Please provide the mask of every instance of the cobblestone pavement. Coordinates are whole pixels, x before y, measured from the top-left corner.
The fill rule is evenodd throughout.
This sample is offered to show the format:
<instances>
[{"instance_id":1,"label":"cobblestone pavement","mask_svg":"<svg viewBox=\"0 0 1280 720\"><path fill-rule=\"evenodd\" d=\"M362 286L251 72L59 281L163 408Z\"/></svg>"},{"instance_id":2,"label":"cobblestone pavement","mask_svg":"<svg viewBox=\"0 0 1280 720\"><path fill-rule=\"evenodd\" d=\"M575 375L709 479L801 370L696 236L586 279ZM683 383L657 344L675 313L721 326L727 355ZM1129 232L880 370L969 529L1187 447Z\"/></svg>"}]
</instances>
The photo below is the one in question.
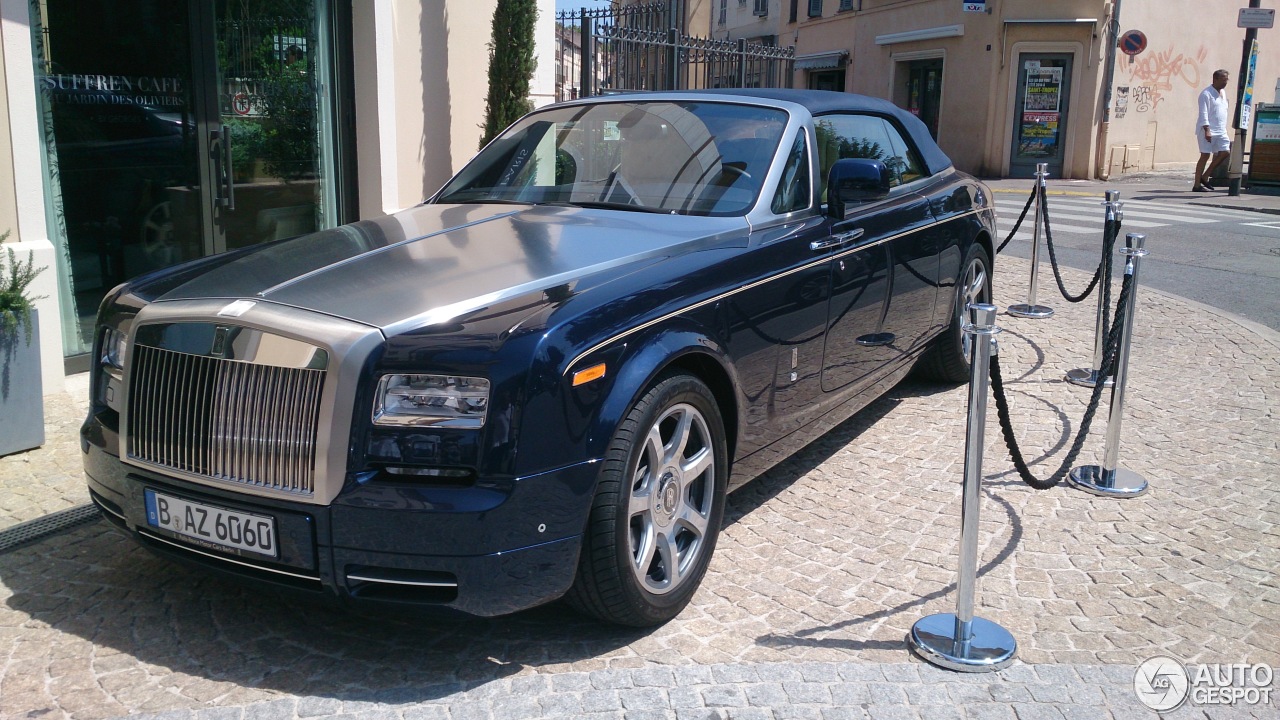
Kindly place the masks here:
<instances>
[{"instance_id":1,"label":"cobblestone pavement","mask_svg":"<svg viewBox=\"0 0 1280 720\"><path fill-rule=\"evenodd\" d=\"M599 627L556 605L486 622L369 617L254 592L159 560L97 521L0 553L0 717L85 719L152 714L172 718L429 717L823 718L880 717L1062 718L1155 717L1136 702L1132 687L1136 663L1162 653L1189 663L1263 663L1280 667L1280 422L1280 345L1275 336L1180 299L1142 290L1133 352L1120 464L1148 477L1153 490L1138 499L1104 500L1065 486L1034 492L1014 476L991 409L987 437L978 612L1014 632L1021 661L998 674L969 676L938 670L909 655L902 639L915 619L953 609L966 391L909 381L730 498L723 535L703 586L685 613L663 627L643 631ZM1001 361L1023 452L1042 476L1057 467L1078 425L1089 393L1061 381L1064 372L1091 360L1094 301L1070 306L1058 297L1046 266L1039 299L1058 310L1049 321L1001 317ZM0 529L84 503L75 430L80 413L68 399L49 403L49 443L39 450L0 459ZM1028 264L1001 258L996 290L1001 306L1025 299ZM1171 717L1280 717L1280 702L1221 709L1184 706ZM1105 417L1100 414L1080 461L1100 461ZM1068 285L1078 292L1087 277L1067 271Z\"/></svg>"}]
</instances>

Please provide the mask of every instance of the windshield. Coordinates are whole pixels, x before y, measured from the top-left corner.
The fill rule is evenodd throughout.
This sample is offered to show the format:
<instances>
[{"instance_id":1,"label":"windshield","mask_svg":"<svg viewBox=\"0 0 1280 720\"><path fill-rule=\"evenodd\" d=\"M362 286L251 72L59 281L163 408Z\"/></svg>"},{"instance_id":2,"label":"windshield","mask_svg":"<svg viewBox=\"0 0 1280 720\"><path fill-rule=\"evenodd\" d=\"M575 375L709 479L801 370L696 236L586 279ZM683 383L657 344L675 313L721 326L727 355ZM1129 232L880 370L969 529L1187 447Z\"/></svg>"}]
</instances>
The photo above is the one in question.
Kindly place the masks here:
<instances>
[{"instance_id":1,"label":"windshield","mask_svg":"<svg viewBox=\"0 0 1280 720\"><path fill-rule=\"evenodd\" d=\"M680 214L725 216L744 214L754 205L788 119L785 111L737 104L691 102L613 102L551 109L528 116L497 139L440 192L438 203L516 202L558 204Z\"/></svg>"}]
</instances>

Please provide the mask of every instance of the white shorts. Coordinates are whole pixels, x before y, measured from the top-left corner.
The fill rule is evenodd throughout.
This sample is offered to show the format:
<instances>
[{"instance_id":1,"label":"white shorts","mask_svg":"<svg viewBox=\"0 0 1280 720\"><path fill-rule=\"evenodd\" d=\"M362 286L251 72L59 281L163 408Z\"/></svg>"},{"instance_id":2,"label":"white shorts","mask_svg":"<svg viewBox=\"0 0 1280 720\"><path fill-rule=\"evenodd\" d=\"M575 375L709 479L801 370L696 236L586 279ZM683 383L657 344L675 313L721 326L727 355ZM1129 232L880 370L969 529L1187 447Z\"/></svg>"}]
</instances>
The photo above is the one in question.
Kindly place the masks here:
<instances>
[{"instance_id":1,"label":"white shorts","mask_svg":"<svg viewBox=\"0 0 1280 720\"><path fill-rule=\"evenodd\" d=\"M1226 152L1230 150L1230 140L1228 136L1224 135L1212 135L1212 140L1206 141L1202 132L1197 133L1199 148L1200 153L1211 154L1221 152Z\"/></svg>"}]
</instances>

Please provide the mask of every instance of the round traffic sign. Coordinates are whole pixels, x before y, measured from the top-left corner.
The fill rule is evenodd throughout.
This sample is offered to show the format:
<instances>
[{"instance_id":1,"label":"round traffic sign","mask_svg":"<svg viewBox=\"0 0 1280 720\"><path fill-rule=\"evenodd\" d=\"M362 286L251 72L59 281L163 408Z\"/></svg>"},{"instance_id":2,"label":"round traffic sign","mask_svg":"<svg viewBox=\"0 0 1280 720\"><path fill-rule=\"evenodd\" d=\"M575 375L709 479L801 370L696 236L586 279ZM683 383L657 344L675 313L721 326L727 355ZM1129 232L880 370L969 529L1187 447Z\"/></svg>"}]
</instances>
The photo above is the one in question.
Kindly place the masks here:
<instances>
[{"instance_id":1,"label":"round traffic sign","mask_svg":"<svg viewBox=\"0 0 1280 720\"><path fill-rule=\"evenodd\" d=\"M1147 47L1147 37L1142 31L1136 30L1131 30L1126 32L1121 36L1118 44L1120 51L1128 55L1134 56L1142 52Z\"/></svg>"}]
</instances>

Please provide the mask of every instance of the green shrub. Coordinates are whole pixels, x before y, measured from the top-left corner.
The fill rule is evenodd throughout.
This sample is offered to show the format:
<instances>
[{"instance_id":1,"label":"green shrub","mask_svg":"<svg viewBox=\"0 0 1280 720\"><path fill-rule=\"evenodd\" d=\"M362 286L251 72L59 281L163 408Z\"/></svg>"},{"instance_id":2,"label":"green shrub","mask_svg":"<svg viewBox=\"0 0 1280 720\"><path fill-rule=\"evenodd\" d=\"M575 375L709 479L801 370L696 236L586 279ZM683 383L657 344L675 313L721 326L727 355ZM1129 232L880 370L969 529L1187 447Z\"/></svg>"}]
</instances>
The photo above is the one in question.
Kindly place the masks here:
<instances>
[{"instance_id":1,"label":"green shrub","mask_svg":"<svg viewBox=\"0 0 1280 720\"><path fill-rule=\"evenodd\" d=\"M0 337L14 335L20 326L24 328L27 345L31 343L32 333L30 314L35 302L45 296L28 296L27 291L32 282L45 268L34 269L34 253L29 253L28 260L24 263L18 260L12 248L6 248L8 259L7 270L0 264ZM0 234L0 243L6 238L9 233Z\"/></svg>"},{"instance_id":2,"label":"green shrub","mask_svg":"<svg viewBox=\"0 0 1280 720\"><path fill-rule=\"evenodd\" d=\"M492 37L489 48L488 90L482 138L479 145L482 149L492 138L533 108L529 100L530 82L537 63L534 54L534 27L538 13L536 0L499 0L492 19Z\"/></svg>"}]
</instances>

